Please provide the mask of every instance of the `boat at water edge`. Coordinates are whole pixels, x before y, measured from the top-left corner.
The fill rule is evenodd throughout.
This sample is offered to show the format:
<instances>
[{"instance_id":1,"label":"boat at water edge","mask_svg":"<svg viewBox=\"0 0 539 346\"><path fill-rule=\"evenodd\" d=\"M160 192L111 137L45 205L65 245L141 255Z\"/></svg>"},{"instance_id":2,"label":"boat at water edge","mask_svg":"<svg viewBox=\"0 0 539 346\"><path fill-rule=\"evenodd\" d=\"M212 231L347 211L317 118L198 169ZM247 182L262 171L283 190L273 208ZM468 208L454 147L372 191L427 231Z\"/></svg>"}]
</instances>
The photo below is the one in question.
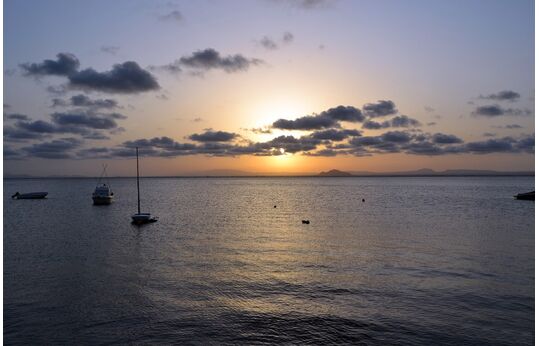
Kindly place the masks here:
<instances>
[{"instance_id":1,"label":"boat at water edge","mask_svg":"<svg viewBox=\"0 0 539 346\"><path fill-rule=\"evenodd\" d=\"M534 191L530 191L532 192L522 193L518 194L514 196L515 199L522 200L535 200L535 193Z\"/></svg>"},{"instance_id":2,"label":"boat at water edge","mask_svg":"<svg viewBox=\"0 0 539 346\"><path fill-rule=\"evenodd\" d=\"M48 192L38 192L26 193L22 194L18 192L16 192L13 196L12 194L12 199L44 199L48 194Z\"/></svg>"}]
</instances>

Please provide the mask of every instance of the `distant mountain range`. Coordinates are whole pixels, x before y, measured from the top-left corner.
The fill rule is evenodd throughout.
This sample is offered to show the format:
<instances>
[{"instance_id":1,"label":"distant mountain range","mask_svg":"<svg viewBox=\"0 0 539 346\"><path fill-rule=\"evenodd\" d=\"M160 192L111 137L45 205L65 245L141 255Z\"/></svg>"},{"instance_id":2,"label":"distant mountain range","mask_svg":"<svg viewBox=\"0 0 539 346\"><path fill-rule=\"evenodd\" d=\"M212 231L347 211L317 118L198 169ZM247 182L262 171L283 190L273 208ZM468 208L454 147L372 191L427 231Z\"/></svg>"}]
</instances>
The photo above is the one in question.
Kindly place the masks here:
<instances>
[{"instance_id":1,"label":"distant mountain range","mask_svg":"<svg viewBox=\"0 0 539 346\"><path fill-rule=\"evenodd\" d=\"M326 172L319 173L318 176L340 177L357 176L534 176L534 171L504 171L482 170L458 169L440 171L436 171L426 168L417 170L409 171L385 172L376 172L362 171L346 172L334 169Z\"/></svg>"}]
</instances>

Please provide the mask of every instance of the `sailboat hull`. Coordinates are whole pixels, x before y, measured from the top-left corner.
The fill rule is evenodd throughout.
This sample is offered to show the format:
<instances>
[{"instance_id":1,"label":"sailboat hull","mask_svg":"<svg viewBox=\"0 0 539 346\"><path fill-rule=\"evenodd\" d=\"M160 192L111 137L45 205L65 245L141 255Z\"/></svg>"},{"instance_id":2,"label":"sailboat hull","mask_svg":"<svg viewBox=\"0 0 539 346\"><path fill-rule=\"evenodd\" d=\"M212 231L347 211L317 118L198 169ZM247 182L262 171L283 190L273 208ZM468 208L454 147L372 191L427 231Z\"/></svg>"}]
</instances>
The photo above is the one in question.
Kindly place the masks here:
<instances>
[{"instance_id":1,"label":"sailboat hull","mask_svg":"<svg viewBox=\"0 0 539 346\"><path fill-rule=\"evenodd\" d=\"M156 217L152 217L150 213L139 213L132 215L133 224L142 224L156 222L157 220L157 218Z\"/></svg>"}]
</instances>

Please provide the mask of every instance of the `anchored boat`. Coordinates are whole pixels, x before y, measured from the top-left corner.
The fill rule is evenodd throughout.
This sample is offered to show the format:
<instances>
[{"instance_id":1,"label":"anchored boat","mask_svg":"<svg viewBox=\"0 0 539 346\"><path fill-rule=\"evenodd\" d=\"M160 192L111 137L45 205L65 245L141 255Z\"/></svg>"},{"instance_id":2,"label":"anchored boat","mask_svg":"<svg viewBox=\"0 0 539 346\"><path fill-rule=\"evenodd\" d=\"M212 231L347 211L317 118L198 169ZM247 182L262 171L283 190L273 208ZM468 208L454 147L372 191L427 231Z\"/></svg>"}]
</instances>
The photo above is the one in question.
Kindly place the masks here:
<instances>
[{"instance_id":1,"label":"anchored boat","mask_svg":"<svg viewBox=\"0 0 539 346\"><path fill-rule=\"evenodd\" d=\"M535 198L535 194L534 191L530 191L532 192L522 193L518 194L514 196L515 199L524 200L533 200L533 202Z\"/></svg>"},{"instance_id":2,"label":"anchored boat","mask_svg":"<svg viewBox=\"0 0 539 346\"><path fill-rule=\"evenodd\" d=\"M17 192L13 195L12 194L12 199L44 199L48 194L48 192L36 192L20 194L21 193Z\"/></svg>"},{"instance_id":3,"label":"anchored boat","mask_svg":"<svg viewBox=\"0 0 539 346\"><path fill-rule=\"evenodd\" d=\"M103 165L103 172L98 180L97 185L93 194L92 195L93 205L108 205L112 203L114 194L110 188L110 184L104 183L100 184L101 180L106 178L106 165Z\"/></svg>"},{"instance_id":4,"label":"anchored boat","mask_svg":"<svg viewBox=\"0 0 539 346\"><path fill-rule=\"evenodd\" d=\"M148 223L152 223L157 221L157 217L153 217L150 213L141 213L140 204L140 194L139 171L138 146L137 148L136 146L137 178L137 201L138 211L136 214L132 215L132 220L133 224L139 225Z\"/></svg>"}]
</instances>

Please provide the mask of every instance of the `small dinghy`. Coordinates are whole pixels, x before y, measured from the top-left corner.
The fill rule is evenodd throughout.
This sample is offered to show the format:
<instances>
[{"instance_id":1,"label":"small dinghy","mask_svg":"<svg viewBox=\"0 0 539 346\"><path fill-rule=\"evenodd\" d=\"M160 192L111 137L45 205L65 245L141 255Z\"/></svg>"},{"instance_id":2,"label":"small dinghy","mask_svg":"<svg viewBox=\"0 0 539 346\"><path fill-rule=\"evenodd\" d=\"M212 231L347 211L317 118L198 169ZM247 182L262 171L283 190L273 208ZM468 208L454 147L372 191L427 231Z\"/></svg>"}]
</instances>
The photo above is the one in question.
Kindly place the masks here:
<instances>
[{"instance_id":1,"label":"small dinghy","mask_svg":"<svg viewBox=\"0 0 539 346\"><path fill-rule=\"evenodd\" d=\"M151 223L158 221L158 217L154 217L149 213L141 213L140 204L140 194L139 171L138 148L137 146L136 148L137 176L137 201L138 211L137 213L132 215L132 223L136 225L140 225L144 224Z\"/></svg>"},{"instance_id":2,"label":"small dinghy","mask_svg":"<svg viewBox=\"0 0 539 346\"><path fill-rule=\"evenodd\" d=\"M36 192L20 194L21 193L17 192L13 195L12 194L12 199L44 199L48 194L48 192Z\"/></svg>"},{"instance_id":3,"label":"small dinghy","mask_svg":"<svg viewBox=\"0 0 539 346\"><path fill-rule=\"evenodd\" d=\"M522 200L533 200L533 202L535 198L535 194L534 191L530 191L532 192L522 193L518 194L514 196L515 199Z\"/></svg>"}]
</instances>

